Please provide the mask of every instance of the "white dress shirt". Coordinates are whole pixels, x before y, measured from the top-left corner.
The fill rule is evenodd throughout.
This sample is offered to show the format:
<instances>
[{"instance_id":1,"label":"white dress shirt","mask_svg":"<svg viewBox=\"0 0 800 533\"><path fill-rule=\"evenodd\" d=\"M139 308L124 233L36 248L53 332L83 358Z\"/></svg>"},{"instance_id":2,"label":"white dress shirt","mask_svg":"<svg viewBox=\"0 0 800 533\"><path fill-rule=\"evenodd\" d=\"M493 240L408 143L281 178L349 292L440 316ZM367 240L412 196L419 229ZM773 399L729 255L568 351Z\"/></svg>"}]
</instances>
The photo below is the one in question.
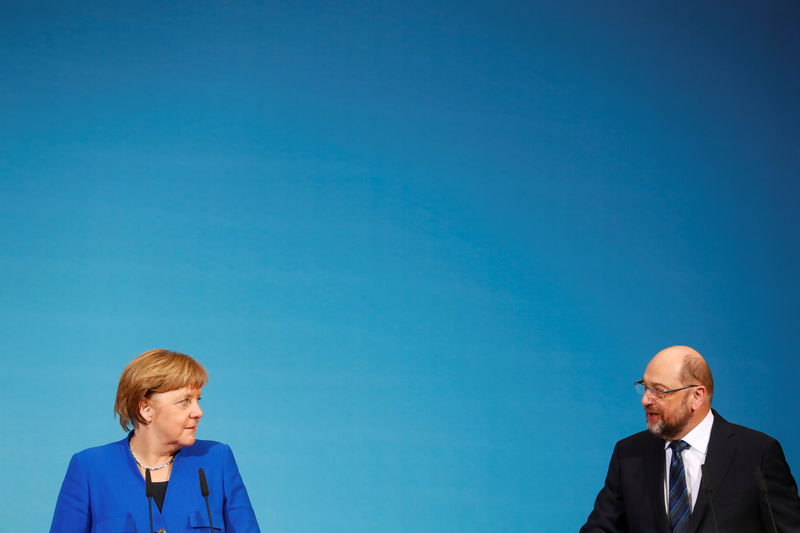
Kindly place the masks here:
<instances>
[{"instance_id":1,"label":"white dress shirt","mask_svg":"<svg viewBox=\"0 0 800 533\"><path fill-rule=\"evenodd\" d=\"M714 417L710 409L705 418L682 439L690 446L681 453L683 459L688 493L692 511L699 493L702 473L701 467L705 462L710 435ZM672 450L669 446L671 441L665 441L665 473L664 488L665 508L669 513L669 473L672 456Z\"/></svg>"}]
</instances>

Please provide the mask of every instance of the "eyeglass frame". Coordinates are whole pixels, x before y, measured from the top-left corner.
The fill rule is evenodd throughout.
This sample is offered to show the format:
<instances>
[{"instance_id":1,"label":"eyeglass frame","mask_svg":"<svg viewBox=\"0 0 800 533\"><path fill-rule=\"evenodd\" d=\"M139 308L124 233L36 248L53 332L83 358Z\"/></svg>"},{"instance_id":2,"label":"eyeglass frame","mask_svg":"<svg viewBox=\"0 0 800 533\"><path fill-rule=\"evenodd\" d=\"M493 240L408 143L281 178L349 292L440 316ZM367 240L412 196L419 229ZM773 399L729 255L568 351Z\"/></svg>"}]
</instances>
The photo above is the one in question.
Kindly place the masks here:
<instances>
[{"instance_id":1,"label":"eyeglass frame","mask_svg":"<svg viewBox=\"0 0 800 533\"><path fill-rule=\"evenodd\" d=\"M670 393L701 386L702 385L692 385L670 389L661 389L657 387L650 387L645 385L644 380L640 380L633 383L638 393L640 387L643 388L643 392L641 393L641 397L644 397L649 391L654 399L661 400L665 399L666 395Z\"/></svg>"}]
</instances>

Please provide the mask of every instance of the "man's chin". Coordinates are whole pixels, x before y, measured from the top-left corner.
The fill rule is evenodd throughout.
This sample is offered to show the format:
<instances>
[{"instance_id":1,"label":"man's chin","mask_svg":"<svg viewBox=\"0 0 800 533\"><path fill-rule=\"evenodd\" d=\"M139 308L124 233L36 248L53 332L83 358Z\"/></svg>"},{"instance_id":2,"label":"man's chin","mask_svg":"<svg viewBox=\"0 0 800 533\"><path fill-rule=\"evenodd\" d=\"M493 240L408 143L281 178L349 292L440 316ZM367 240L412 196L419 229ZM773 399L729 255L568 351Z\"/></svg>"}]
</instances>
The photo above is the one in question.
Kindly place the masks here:
<instances>
[{"instance_id":1,"label":"man's chin","mask_svg":"<svg viewBox=\"0 0 800 533\"><path fill-rule=\"evenodd\" d=\"M647 429L654 435L659 437L663 437L664 427L665 425L662 419L657 422L653 423L647 422Z\"/></svg>"}]
</instances>

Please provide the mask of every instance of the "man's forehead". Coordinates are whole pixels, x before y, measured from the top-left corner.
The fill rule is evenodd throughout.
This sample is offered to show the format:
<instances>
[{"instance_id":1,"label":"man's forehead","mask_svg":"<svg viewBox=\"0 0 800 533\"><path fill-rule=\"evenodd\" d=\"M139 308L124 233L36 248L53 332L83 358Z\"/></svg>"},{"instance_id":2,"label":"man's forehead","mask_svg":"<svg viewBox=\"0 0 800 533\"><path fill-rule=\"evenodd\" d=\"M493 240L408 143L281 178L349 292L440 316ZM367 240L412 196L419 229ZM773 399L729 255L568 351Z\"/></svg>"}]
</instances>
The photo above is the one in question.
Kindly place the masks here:
<instances>
[{"instance_id":1,"label":"man's forehead","mask_svg":"<svg viewBox=\"0 0 800 533\"><path fill-rule=\"evenodd\" d=\"M669 383L671 380L660 379L651 375L645 373L642 380L645 385L652 386L658 386L666 388L672 388L672 385Z\"/></svg>"},{"instance_id":2,"label":"man's forehead","mask_svg":"<svg viewBox=\"0 0 800 533\"><path fill-rule=\"evenodd\" d=\"M668 384L673 383L679 380L679 366L663 364L652 360L645 370L643 377L643 379L646 383L653 384Z\"/></svg>"}]
</instances>

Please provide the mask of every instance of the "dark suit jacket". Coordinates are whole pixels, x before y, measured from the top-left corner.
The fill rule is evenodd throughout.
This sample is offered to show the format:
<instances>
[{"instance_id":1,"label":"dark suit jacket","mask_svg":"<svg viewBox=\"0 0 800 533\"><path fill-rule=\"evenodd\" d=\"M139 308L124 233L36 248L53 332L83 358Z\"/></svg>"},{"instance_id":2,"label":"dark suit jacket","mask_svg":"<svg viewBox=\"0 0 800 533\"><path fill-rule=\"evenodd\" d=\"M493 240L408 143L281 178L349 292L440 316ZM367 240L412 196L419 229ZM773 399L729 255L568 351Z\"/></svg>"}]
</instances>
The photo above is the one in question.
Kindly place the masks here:
<instances>
[{"instance_id":1,"label":"dark suit jacket","mask_svg":"<svg viewBox=\"0 0 800 533\"><path fill-rule=\"evenodd\" d=\"M767 506L756 481L755 470L760 467L768 485L770 501L779 532L800 533L800 501L797 488L779 442L765 434L727 422L715 411L705 464L713 501L713 513L707 493L701 489L691 515L689 533L715 533L713 514L715 513L719 533L773 533ZM665 507L664 492L665 463L664 440L644 430L618 442L613 453L604 487L597 496L594 508L580 533L667 533L671 531Z\"/></svg>"}]
</instances>

